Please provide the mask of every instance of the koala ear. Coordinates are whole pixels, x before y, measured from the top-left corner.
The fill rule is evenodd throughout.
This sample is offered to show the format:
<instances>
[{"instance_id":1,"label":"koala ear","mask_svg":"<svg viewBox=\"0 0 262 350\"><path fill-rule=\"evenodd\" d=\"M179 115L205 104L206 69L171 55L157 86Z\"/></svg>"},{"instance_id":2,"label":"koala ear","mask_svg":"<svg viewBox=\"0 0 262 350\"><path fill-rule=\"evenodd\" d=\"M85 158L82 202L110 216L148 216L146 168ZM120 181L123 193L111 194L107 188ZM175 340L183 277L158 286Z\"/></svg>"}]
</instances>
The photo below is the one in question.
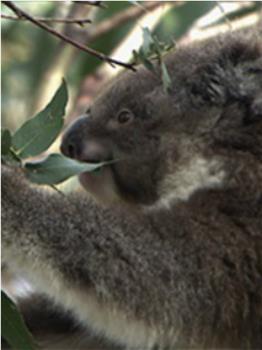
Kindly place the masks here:
<instances>
[{"instance_id":1,"label":"koala ear","mask_svg":"<svg viewBox=\"0 0 262 350\"><path fill-rule=\"evenodd\" d=\"M246 122L250 123L251 122L262 121L262 92L254 99L254 100L251 106L251 112L250 114L246 116ZM262 91L262 87L261 86L261 91Z\"/></svg>"},{"instance_id":2,"label":"koala ear","mask_svg":"<svg viewBox=\"0 0 262 350\"><path fill-rule=\"evenodd\" d=\"M244 120L245 124L253 123L258 121L262 121L262 58L260 58L255 61L241 67L242 72L241 73L241 99L246 108L246 114Z\"/></svg>"},{"instance_id":3,"label":"koala ear","mask_svg":"<svg viewBox=\"0 0 262 350\"><path fill-rule=\"evenodd\" d=\"M192 100L193 104L199 107L209 105L223 105L226 100L226 91L225 78L233 73L228 71L227 71L217 63L210 63L203 67L203 66L198 69L191 78L188 90Z\"/></svg>"},{"instance_id":4,"label":"koala ear","mask_svg":"<svg viewBox=\"0 0 262 350\"><path fill-rule=\"evenodd\" d=\"M240 63L233 68L237 84L235 87L235 91L228 91L228 98L222 110L222 112L214 130L213 136L216 142L229 148L252 153L261 156L262 144L261 134L262 136L262 57L248 62Z\"/></svg>"},{"instance_id":5,"label":"koala ear","mask_svg":"<svg viewBox=\"0 0 262 350\"><path fill-rule=\"evenodd\" d=\"M229 36L227 41L224 45L221 51L219 59L221 63L221 65L225 65L229 64L236 68L239 65L244 64L249 62L253 62L258 59L261 55L261 48L260 39L252 33L252 37L248 36L244 36L240 34L236 37L231 37Z\"/></svg>"},{"instance_id":6,"label":"koala ear","mask_svg":"<svg viewBox=\"0 0 262 350\"><path fill-rule=\"evenodd\" d=\"M243 104L246 109L246 113L243 121L245 125L258 122L262 122L262 65L261 70L253 73L250 72L249 74L243 77L242 88L243 89L242 94L242 98Z\"/></svg>"},{"instance_id":7,"label":"koala ear","mask_svg":"<svg viewBox=\"0 0 262 350\"><path fill-rule=\"evenodd\" d=\"M207 104L220 106L242 100L251 94L253 97L261 90L262 52L261 39L249 36L244 34L236 37L228 37L225 42L217 41L217 47L213 47L215 54L211 57L209 62L203 60L203 64L200 63L193 75L191 77L191 86L189 91L192 95L193 102L199 105Z\"/></svg>"}]
</instances>

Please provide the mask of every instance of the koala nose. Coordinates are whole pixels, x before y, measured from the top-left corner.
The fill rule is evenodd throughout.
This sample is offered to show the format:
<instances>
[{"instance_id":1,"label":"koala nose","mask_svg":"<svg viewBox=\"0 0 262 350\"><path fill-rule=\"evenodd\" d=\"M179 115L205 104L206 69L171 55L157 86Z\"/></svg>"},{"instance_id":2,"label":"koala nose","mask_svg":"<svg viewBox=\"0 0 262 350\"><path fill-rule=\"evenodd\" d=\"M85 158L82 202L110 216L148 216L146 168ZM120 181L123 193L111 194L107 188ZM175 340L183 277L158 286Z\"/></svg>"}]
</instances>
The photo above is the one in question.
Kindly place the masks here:
<instances>
[{"instance_id":1,"label":"koala nose","mask_svg":"<svg viewBox=\"0 0 262 350\"><path fill-rule=\"evenodd\" d=\"M109 148L101 139L101 141L94 137L88 135L87 117L81 117L68 128L63 137L60 149L63 154L67 157L77 160L85 162L95 163L105 161L110 159L110 153Z\"/></svg>"}]
</instances>

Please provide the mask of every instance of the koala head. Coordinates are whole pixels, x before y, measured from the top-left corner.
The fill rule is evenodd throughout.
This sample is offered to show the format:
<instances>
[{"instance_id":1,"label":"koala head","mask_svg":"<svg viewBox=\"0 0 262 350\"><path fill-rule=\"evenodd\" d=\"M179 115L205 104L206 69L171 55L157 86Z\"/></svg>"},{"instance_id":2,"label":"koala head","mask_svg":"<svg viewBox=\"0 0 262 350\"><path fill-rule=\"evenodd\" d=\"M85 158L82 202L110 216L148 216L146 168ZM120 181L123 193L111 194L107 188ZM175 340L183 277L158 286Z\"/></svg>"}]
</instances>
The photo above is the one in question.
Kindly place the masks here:
<instances>
[{"instance_id":1,"label":"koala head","mask_svg":"<svg viewBox=\"0 0 262 350\"><path fill-rule=\"evenodd\" d=\"M244 159L247 154L261 166L262 149L262 45L258 35L246 33L242 34L232 34L214 39L186 48L177 49L174 53L167 55L165 61L172 80L171 90L165 94L159 73L154 75L141 66L136 72L124 72L106 87L86 113L71 125L65 133L61 148L64 155L86 162L114 161L96 173L83 173L80 177L81 184L102 203L107 203L122 200L130 204L135 203L147 207L169 204L170 200L186 200L196 190L222 186L232 174L238 158Z\"/></svg>"}]
</instances>

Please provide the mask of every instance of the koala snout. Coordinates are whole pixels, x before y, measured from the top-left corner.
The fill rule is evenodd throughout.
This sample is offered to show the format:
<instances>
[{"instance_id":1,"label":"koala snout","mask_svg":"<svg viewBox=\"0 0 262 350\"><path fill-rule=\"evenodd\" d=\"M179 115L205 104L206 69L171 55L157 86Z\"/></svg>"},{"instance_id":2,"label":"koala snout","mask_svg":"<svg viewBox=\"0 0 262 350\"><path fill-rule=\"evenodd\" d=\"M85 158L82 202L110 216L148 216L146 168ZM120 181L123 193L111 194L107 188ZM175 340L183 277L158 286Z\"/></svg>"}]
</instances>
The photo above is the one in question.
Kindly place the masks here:
<instances>
[{"instance_id":1,"label":"koala snout","mask_svg":"<svg viewBox=\"0 0 262 350\"><path fill-rule=\"evenodd\" d=\"M86 162L95 163L105 161L110 159L110 151L108 145L106 145L101 141L94 137L88 135L87 118L85 117L81 117L68 128L63 137L60 149L63 154L67 157L81 161Z\"/></svg>"}]
</instances>

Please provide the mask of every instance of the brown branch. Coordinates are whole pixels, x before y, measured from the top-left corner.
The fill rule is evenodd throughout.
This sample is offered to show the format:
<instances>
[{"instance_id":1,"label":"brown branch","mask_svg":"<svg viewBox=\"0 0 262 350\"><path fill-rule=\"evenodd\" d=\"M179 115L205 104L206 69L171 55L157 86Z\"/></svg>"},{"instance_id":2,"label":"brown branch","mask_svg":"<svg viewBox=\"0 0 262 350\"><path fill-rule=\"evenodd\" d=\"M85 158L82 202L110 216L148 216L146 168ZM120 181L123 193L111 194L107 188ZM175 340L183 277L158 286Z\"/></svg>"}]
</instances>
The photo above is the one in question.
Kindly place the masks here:
<instances>
[{"instance_id":1,"label":"brown branch","mask_svg":"<svg viewBox=\"0 0 262 350\"><path fill-rule=\"evenodd\" d=\"M48 23L52 22L54 23L58 23L77 24L82 25L86 23L91 23L93 22L89 19L73 18L57 18L39 17L34 17L36 20L41 22ZM28 21L28 19L24 17L13 16L4 14L1 13L1 18L11 20L23 20Z\"/></svg>"},{"instance_id":2,"label":"brown branch","mask_svg":"<svg viewBox=\"0 0 262 350\"><path fill-rule=\"evenodd\" d=\"M107 8L107 6L101 1L72 1L75 3L79 3L89 5L98 7L103 8Z\"/></svg>"},{"instance_id":3,"label":"brown branch","mask_svg":"<svg viewBox=\"0 0 262 350\"><path fill-rule=\"evenodd\" d=\"M217 6L221 12L224 17L225 21L228 25L230 30L232 30L232 25L230 19L229 19L227 14L221 3L219 1L215 1Z\"/></svg>"},{"instance_id":4,"label":"brown branch","mask_svg":"<svg viewBox=\"0 0 262 350\"><path fill-rule=\"evenodd\" d=\"M73 40L69 37L60 33L54 29L44 23L39 21L16 6L13 2L9 1L2 1L2 3L12 10L19 18L22 17L26 18L29 21L33 23L37 26L48 32L54 36L68 43L82 51L86 52L98 58L99 59L108 63L112 66L114 67L114 65L119 65L131 70L135 71L133 64L125 63L112 58L91 48L87 46L85 46Z\"/></svg>"},{"instance_id":5,"label":"brown branch","mask_svg":"<svg viewBox=\"0 0 262 350\"><path fill-rule=\"evenodd\" d=\"M137 19L144 15L148 11L153 10L167 3L171 3L173 5L178 6L182 5L185 1L146 1L140 6L132 6L108 19L105 20L98 24L97 23L96 29L92 32L88 33L87 38L89 42L93 41L102 35L117 27L122 24L134 19Z\"/></svg>"}]
</instances>

